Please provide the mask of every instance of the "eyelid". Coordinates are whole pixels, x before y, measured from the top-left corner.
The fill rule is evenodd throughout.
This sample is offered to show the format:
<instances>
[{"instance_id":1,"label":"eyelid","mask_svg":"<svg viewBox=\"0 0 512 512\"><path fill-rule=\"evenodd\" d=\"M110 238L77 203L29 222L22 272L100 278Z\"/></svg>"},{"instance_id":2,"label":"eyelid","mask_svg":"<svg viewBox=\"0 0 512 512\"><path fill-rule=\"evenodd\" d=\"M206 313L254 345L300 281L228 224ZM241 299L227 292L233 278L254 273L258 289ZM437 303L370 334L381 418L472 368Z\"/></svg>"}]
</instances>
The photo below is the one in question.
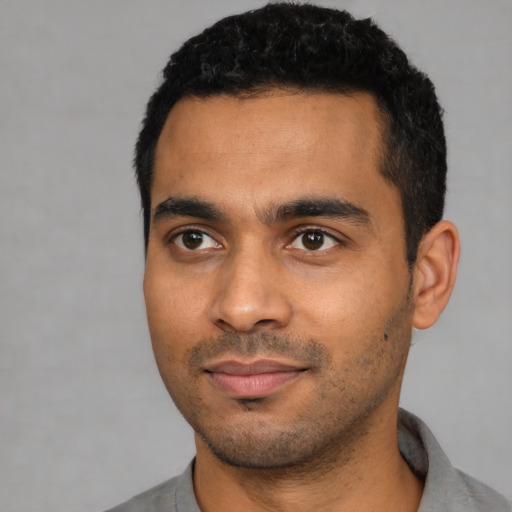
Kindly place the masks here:
<instances>
[{"instance_id":1,"label":"eyelid","mask_svg":"<svg viewBox=\"0 0 512 512\"><path fill-rule=\"evenodd\" d=\"M192 250L181 247L175 243L176 238L189 232L199 232L211 239L215 242L218 246L223 247L223 243L218 240L219 237L212 234L208 228L204 226L191 224L191 225L180 226L172 230L166 237L166 244L174 244L179 248L186 251L195 252Z\"/></svg>"},{"instance_id":2,"label":"eyelid","mask_svg":"<svg viewBox=\"0 0 512 512\"><path fill-rule=\"evenodd\" d=\"M300 236L309 232L317 232L334 241L338 245L342 246L350 243L350 239L346 236L338 232L334 232L330 229L323 226L315 225L302 225L294 228L289 235L289 241L286 245L287 249ZM173 229L165 236L165 244L173 244L176 238L191 231L195 231L200 232L210 238L223 249L225 246L224 242L218 240L222 237L212 233L210 227L199 224L189 224L180 226ZM328 249L320 249L317 251L307 251L310 252L318 252L327 251ZM187 249L182 249L187 251L194 252L193 250ZM177 247L181 249L178 245Z\"/></svg>"},{"instance_id":3,"label":"eyelid","mask_svg":"<svg viewBox=\"0 0 512 512\"><path fill-rule=\"evenodd\" d=\"M291 240L286 247L290 247L299 237L307 233L311 232L315 232L320 233L326 237L329 238L335 242L335 246L344 245L348 244L348 239L344 236L337 232L333 233L330 229L316 225L309 225L305 226L300 226L294 229L291 234ZM307 252L315 253L313 252L319 253L323 251L326 251L332 248L332 247L324 249L319 249L315 251L311 250Z\"/></svg>"}]
</instances>

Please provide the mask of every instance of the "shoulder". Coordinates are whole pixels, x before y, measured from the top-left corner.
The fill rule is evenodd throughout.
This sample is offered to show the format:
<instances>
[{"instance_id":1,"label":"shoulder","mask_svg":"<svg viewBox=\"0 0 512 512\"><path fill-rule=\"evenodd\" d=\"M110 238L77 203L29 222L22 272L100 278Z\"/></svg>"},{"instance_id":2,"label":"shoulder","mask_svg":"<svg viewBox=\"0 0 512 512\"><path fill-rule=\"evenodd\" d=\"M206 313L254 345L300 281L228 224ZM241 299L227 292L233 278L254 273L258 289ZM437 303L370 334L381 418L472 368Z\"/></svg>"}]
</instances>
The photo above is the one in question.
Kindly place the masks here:
<instances>
[{"instance_id":1,"label":"shoulder","mask_svg":"<svg viewBox=\"0 0 512 512\"><path fill-rule=\"evenodd\" d=\"M485 484L466 474L459 470L454 469L459 478L460 486L454 488L460 492L453 498L463 504L469 504L473 507L471 510L486 512L512 512L512 504L502 495Z\"/></svg>"},{"instance_id":2,"label":"shoulder","mask_svg":"<svg viewBox=\"0 0 512 512\"><path fill-rule=\"evenodd\" d=\"M192 461L186 469L183 474L162 483L144 492L117 506L106 511L107 512L160 512L164 510L171 512L200 512L195 498L193 486L193 467L194 461Z\"/></svg>"},{"instance_id":3,"label":"shoulder","mask_svg":"<svg viewBox=\"0 0 512 512\"><path fill-rule=\"evenodd\" d=\"M174 511L176 508L176 490L179 477L175 477L156 486L144 492L117 506L106 511L107 512L156 512L162 510Z\"/></svg>"},{"instance_id":4,"label":"shoulder","mask_svg":"<svg viewBox=\"0 0 512 512\"><path fill-rule=\"evenodd\" d=\"M420 419L404 410L400 410L398 421L398 441L400 450L404 458L415 473L424 480L425 484L422 500L418 512L431 512L441 510L453 512L512 512L511 503L503 496L486 485L459 470L453 466L428 427Z\"/></svg>"}]
</instances>

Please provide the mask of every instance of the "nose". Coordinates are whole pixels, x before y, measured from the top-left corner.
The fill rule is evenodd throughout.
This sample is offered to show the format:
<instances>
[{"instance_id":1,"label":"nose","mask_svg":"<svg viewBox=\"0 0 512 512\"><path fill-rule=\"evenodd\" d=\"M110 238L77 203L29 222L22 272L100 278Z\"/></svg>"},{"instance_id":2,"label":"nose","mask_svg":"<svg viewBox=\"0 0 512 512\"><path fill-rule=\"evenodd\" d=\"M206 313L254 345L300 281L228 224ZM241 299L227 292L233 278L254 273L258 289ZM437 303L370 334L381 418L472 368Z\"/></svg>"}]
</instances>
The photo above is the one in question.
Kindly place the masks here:
<instances>
[{"instance_id":1,"label":"nose","mask_svg":"<svg viewBox=\"0 0 512 512\"><path fill-rule=\"evenodd\" d=\"M246 251L237 255L229 255L218 277L217 293L211 306L210 313L211 321L219 328L224 331L232 331L247 332L274 329L285 327L290 321L293 315L293 309L282 285L282 269L277 262L270 261L264 255Z\"/></svg>"}]
</instances>

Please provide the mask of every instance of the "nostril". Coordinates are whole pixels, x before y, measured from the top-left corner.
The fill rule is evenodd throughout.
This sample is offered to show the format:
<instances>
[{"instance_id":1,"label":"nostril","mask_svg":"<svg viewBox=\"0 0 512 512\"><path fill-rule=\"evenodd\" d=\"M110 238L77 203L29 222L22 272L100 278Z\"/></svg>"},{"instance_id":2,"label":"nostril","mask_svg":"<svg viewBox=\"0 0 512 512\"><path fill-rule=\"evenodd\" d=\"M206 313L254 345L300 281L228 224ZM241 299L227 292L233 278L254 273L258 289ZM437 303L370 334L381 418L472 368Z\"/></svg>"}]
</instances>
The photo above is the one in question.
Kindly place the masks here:
<instances>
[{"instance_id":1,"label":"nostril","mask_svg":"<svg viewBox=\"0 0 512 512\"><path fill-rule=\"evenodd\" d=\"M255 325L265 325L270 324L274 322L274 320L270 319L264 319L257 321Z\"/></svg>"},{"instance_id":2,"label":"nostril","mask_svg":"<svg viewBox=\"0 0 512 512\"><path fill-rule=\"evenodd\" d=\"M230 332L234 331L243 332L247 332L258 331L264 329L272 328L273 326L277 326L278 322L272 319L262 319L255 322L249 322L245 323L239 322L233 322L233 324L219 317L214 323L220 329L225 332Z\"/></svg>"},{"instance_id":3,"label":"nostril","mask_svg":"<svg viewBox=\"0 0 512 512\"><path fill-rule=\"evenodd\" d=\"M235 330L228 322L222 319L219 319L215 321L216 326L225 331Z\"/></svg>"}]
</instances>

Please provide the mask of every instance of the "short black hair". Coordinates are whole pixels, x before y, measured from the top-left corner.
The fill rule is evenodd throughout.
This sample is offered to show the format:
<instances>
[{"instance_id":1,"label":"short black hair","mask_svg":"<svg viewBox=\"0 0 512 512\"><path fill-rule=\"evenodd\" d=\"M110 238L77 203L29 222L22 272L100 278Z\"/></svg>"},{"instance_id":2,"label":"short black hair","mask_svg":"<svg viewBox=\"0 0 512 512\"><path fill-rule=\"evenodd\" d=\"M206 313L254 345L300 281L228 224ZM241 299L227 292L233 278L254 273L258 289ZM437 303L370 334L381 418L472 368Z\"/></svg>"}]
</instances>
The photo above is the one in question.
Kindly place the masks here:
<instances>
[{"instance_id":1,"label":"short black hair","mask_svg":"<svg viewBox=\"0 0 512 512\"><path fill-rule=\"evenodd\" d=\"M181 98L192 96L203 98L223 94L237 95L276 88L288 88L313 92L350 93L359 91L369 93L377 100L383 125L384 153L380 169L381 174L399 189L402 203L408 262L411 266L415 261L420 240L443 216L446 182L446 146L441 109L432 83L426 75L411 65L403 51L370 19L355 20L348 12L306 4L274 3L242 14L226 17L187 41L171 57L163 72L163 82L150 99L136 146L135 165L142 203L146 248L149 240L151 209L151 189L156 145L170 111Z\"/></svg>"}]
</instances>

